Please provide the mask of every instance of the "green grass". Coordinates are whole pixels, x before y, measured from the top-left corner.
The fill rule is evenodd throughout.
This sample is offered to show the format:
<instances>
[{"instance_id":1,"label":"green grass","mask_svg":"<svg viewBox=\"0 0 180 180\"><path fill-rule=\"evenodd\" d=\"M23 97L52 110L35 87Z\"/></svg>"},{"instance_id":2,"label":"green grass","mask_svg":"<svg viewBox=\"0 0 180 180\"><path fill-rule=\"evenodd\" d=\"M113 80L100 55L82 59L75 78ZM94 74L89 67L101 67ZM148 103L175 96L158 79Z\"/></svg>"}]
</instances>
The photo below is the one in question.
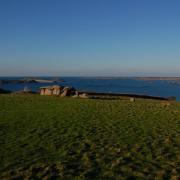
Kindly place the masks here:
<instances>
[{"instance_id":1,"label":"green grass","mask_svg":"<svg viewBox=\"0 0 180 180\"><path fill-rule=\"evenodd\" d=\"M169 106L161 101L145 100L138 100L135 102L130 102L126 100L97 100L49 97L34 95L0 95L0 179L61 179L159 179L178 179L180 170L180 104L174 102Z\"/></svg>"}]
</instances>

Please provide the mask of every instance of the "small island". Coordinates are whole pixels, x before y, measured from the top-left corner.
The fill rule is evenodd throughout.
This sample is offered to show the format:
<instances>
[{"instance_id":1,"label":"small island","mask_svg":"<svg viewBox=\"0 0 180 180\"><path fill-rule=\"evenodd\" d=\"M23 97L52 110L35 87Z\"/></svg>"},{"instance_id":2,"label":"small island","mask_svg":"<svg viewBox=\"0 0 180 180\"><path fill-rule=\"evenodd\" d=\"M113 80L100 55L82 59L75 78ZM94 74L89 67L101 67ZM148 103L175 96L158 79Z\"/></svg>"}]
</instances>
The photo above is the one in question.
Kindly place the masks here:
<instances>
[{"instance_id":1,"label":"small island","mask_svg":"<svg viewBox=\"0 0 180 180\"><path fill-rule=\"evenodd\" d=\"M33 83L51 83L64 82L64 80L62 79L51 79L53 80L49 79L45 79L33 78L25 78L23 79L4 79L0 80L0 84L18 84Z\"/></svg>"}]
</instances>

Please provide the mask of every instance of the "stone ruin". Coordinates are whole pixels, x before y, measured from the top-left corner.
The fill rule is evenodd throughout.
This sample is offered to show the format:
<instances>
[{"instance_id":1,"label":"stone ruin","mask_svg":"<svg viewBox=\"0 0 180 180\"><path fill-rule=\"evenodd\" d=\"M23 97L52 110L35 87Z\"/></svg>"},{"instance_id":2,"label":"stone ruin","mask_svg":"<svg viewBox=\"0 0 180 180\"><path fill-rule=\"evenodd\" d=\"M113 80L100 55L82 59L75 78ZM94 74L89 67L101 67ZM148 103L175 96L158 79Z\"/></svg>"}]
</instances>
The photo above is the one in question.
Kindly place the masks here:
<instances>
[{"instance_id":1,"label":"stone ruin","mask_svg":"<svg viewBox=\"0 0 180 180\"><path fill-rule=\"evenodd\" d=\"M55 85L53 86L41 87L40 90L40 95L55 96L67 97L65 96L73 97L88 98L88 95L85 93L79 93L75 88L71 87L67 87Z\"/></svg>"}]
</instances>

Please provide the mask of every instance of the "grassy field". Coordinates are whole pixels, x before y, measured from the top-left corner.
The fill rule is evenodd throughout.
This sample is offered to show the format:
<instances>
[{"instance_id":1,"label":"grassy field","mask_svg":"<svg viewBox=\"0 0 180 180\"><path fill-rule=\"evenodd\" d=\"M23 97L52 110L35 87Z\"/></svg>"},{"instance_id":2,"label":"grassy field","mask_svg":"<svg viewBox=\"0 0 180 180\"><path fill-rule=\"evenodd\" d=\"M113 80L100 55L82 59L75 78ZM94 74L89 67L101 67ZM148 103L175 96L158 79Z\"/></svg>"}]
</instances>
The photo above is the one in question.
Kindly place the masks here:
<instances>
[{"instance_id":1,"label":"grassy field","mask_svg":"<svg viewBox=\"0 0 180 180\"><path fill-rule=\"evenodd\" d=\"M0 95L0 179L94 179L170 179L174 180L178 179L180 170L180 103L173 103L170 105L162 101L144 100L138 100L135 102L130 102L126 100L99 100L47 97L35 95Z\"/></svg>"}]
</instances>

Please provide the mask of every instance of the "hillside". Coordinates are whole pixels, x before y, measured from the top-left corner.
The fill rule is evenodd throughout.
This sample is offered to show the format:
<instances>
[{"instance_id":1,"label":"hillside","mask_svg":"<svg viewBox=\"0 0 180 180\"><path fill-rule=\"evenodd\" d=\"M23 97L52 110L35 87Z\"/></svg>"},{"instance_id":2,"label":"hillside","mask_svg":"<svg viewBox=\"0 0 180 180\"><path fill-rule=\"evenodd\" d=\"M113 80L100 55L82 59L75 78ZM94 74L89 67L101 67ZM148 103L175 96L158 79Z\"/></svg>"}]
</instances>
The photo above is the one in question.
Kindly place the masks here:
<instances>
[{"instance_id":1,"label":"hillside","mask_svg":"<svg viewBox=\"0 0 180 180\"><path fill-rule=\"evenodd\" d=\"M178 179L180 170L180 157L179 153L180 149L180 103L173 102L171 104L164 101L152 100L144 100L140 99L135 102L130 102L127 100L105 100L81 99L50 97L34 95L0 95L0 179L8 179L13 178L26 179L71 179L76 177L78 179L130 179L134 178L143 179L159 179Z\"/></svg>"}]
</instances>

